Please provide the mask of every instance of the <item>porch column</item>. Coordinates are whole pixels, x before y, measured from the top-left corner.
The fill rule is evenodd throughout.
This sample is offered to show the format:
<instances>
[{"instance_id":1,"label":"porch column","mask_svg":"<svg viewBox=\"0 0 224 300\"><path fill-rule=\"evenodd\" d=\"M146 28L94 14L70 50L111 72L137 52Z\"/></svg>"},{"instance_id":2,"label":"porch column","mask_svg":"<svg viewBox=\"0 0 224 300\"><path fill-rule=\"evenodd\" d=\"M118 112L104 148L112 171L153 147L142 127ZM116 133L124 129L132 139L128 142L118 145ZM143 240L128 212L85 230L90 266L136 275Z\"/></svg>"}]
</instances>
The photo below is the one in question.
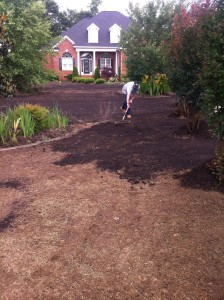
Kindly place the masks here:
<instances>
[{"instance_id":1,"label":"porch column","mask_svg":"<svg viewBox=\"0 0 224 300\"><path fill-rule=\"evenodd\" d=\"M81 51L77 50L77 68L79 75L81 75L80 64L80 52Z\"/></svg>"},{"instance_id":2,"label":"porch column","mask_svg":"<svg viewBox=\"0 0 224 300\"><path fill-rule=\"evenodd\" d=\"M95 70L96 66L96 60L95 62L96 58L96 52L97 51L93 50L93 67L92 74L94 75Z\"/></svg>"},{"instance_id":3,"label":"porch column","mask_svg":"<svg viewBox=\"0 0 224 300\"><path fill-rule=\"evenodd\" d=\"M116 53L115 58L116 58L115 61L115 73L118 74L118 51L114 52Z\"/></svg>"}]
</instances>

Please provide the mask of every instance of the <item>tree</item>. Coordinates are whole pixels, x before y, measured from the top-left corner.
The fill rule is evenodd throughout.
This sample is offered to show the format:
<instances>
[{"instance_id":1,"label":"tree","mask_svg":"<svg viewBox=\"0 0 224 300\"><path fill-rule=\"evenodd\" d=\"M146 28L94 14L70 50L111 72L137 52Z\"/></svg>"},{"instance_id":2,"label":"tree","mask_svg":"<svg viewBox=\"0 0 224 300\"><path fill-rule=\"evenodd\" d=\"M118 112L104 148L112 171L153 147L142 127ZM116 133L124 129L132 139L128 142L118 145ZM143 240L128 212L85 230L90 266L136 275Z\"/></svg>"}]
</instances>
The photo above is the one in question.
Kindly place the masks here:
<instances>
[{"instance_id":1,"label":"tree","mask_svg":"<svg viewBox=\"0 0 224 300\"><path fill-rule=\"evenodd\" d=\"M19 89L29 89L34 85L40 83L46 75L46 72L43 66L45 56L48 50L49 42L51 37L50 32L50 23L45 17L45 12L46 12L44 3L40 1L28 0L2 0L0 4L0 10L7 12L8 17L8 21L6 25L8 35L13 44L13 49L3 62L2 65L2 72L7 76L11 76Z\"/></svg>"},{"instance_id":2,"label":"tree","mask_svg":"<svg viewBox=\"0 0 224 300\"><path fill-rule=\"evenodd\" d=\"M10 98L14 96L15 92L15 86L13 83L11 78L2 72L2 66L4 62L9 54L13 45L12 44L8 36L7 30L6 29L6 25L7 17L5 14L1 14L3 15L0 15L0 96Z\"/></svg>"},{"instance_id":3,"label":"tree","mask_svg":"<svg viewBox=\"0 0 224 300\"><path fill-rule=\"evenodd\" d=\"M174 2L156 1L152 0L140 10L138 4L134 7L131 3L129 7L129 12L132 23L126 32L122 33L120 44L127 56L127 61L126 63L129 78L140 80L145 74L152 75L163 71L163 63L161 53L161 42L169 33L171 29L172 18L174 13Z\"/></svg>"},{"instance_id":4,"label":"tree","mask_svg":"<svg viewBox=\"0 0 224 300\"><path fill-rule=\"evenodd\" d=\"M218 146L216 148L216 156L212 163L212 167L213 171L217 176L219 180L224 182L224 54L224 4L222 0L217 0L213 8L213 13L205 15L201 21L201 39L204 45L201 81L203 88L203 98L202 109L206 116L212 132L218 138L219 142Z\"/></svg>"},{"instance_id":5,"label":"tree","mask_svg":"<svg viewBox=\"0 0 224 300\"><path fill-rule=\"evenodd\" d=\"M208 0L207 3L194 3L187 9L186 7L182 6L174 18L171 34L164 44L163 51L166 58L168 75L172 89L177 95L179 99L180 109L187 118L187 124L189 132L197 131L200 123L201 118L202 92L203 90L200 78L202 73L204 45L203 41L201 39L201 28L200 23L201 17L211 13L211 6Z\"/></svg>"},{"instance_id":6,"label":"tree","mask_svg":"<svg viewBox=\"0 0 224 300\"><path fill-rule=\"evenodd\" d=\"M57 4L54 0L43 0L45 1L46 9L46 16L51 23L51 27L50 29L53 37L59 36L61 33L80 21L85 18L95 16L98 12L98 7L102 2L102 0L91 0L91 2L88 7L89 7L89 10L80 10L80 11L68 9L64 11L60 12L59 10L59 6Z\"/></svg>"},{"instance_id":7,"label":"tree","mask_svg":"<svg viewBox=\"0 0 224 300\"><path fill-rule=\"evenodd\" d=\"M91 0L91 2L88 7L92 15L92 16L96 15L99 11L98 7L102 4L103 1L101 0Z\"/></svg>"}]
</instances>

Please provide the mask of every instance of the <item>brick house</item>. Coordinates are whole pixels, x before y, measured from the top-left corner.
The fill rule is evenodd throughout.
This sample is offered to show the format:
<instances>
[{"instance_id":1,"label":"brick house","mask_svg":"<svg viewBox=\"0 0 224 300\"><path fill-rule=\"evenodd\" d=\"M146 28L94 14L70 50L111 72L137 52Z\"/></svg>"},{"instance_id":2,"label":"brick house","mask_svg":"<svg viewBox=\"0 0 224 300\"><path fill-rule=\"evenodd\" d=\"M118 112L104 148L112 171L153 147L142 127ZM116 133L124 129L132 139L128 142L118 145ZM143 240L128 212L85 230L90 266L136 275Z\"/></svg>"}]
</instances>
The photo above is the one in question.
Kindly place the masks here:
<instances>
[{"instance_id":1,"label":"brick house","mask_svg":"<svg viewBox=\"0 0 224 300\"><path fill-rule=\"evenodd\" d=\"M91 18L85 18L64 32L62 34L62 38L60 42L54 46L55 55L48 58L47 68L55 71L59 76L61 80L64 80L66 75L71 74L75 65L80 75L84 77L92 77L97 66L101 69L105 67L111 67L117 75L120 69L121 74L126 74L125 61L125 56L119 46L119 40L121 31L126 31L130 23L130 19L119 12L115 11L103 11Z\"/></svg>"}]
</instances>

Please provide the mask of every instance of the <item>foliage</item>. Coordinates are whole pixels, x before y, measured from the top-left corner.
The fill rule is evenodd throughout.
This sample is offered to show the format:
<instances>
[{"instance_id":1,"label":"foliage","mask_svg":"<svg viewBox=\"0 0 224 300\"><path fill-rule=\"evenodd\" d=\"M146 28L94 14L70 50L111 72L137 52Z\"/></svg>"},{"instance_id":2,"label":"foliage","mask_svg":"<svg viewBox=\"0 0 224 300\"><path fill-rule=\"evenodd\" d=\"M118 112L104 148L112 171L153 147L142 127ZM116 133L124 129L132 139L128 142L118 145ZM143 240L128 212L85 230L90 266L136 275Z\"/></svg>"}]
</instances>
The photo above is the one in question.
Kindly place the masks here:
<instances>
[{"instance_id":1,"label":"foliage","mask_svg":"<svg viewBox=\"0 0 224 300\"><path fill-rule=\"evenodd\" d=\"M59 81L59 77L57 73L53 70L48 70L47 76L46 79L48 81Z\"/></svg>"},{"instance_id":2,"label":"foliage","mask_svg":"<svg viewBox=\"0 0 224 300\"><path fill-rule=\"evenodd\" d=\"M204 16L202 20L202 36L201 38L203 43L204 49L202 72L200 79L204 89L203 98L203 111L208 118L209 123L214 134L220 141L224 140L224 54L224 8L222 8L218 2L214 13Z\"/></svg>"},{"instance_id":3,"label":"foliage","mask_svg":"<svg viewBox=\"0 0 224 300\"><path fill-rule=\"evenodd\" d=\"M134 7L130 4L130 15L132 22L127 31L122 33L120 45L124 50L127 57L126 65L129 78L135 80L141 80L144 74L154 75L157 73L163 73L164 69L161 51L161 41L170 33L172 21L175 6L173 1L167 2L162 0L156 1L151 0L140 10L137 5Z\"/></svg>"},{"instance_id":4,"label":"foliage","mask_svg":"<svg viewBox=\"0 0 224 300\"><path fill-rule=\"evenodd\" d=\"M100 71L101 73L101 78L105 79L107 81L110 77L114 77L115 75L115 71L110 67L105 67Z\"/></svg>"},{"instance_id":5,"label":"foliage","mask_svg":"<svg viewBox=\"0 0 224 300\"><path fill-rule=\"evenodd\" d=\"M35 123L34 118L33 118L31 113L24 107L25 108L20 109L20 124L22 134L25 138L33 136L35 131Z\"/></svg>"},{"instance_id":6,"label":"foliage","mask_svg":"<svg viewBox=\"0 0 224 300\"><path fill-rule=\"evenodd\" d=\"M48 117L47 121L48 127L49 128L58 128L62 129L67 127L68 125L69 120L67 116L63 115L60 109L56 106L55 105L52 110Z\"/></svg>"},{"instance_id":7,"label":"foliage","mask_svg":"<svg viewBox=\"0 0 224 300\"><path fill-rule=\"evenodd\" d=\"M9 38L6 28L7 15L3 14L1 15L0 16L0 70L2 67L2 65L11 51L12 43ZM16 87L12 80L10 76L8 76L1 71L0 72L0 96L3 97L11 98L15 95Z\"/></svg>"},{"instance_id":8,"label":"foliage","mask_svg":"<svg viewBox=\"0 0 224 300\"><path fill-rule=\"evenodd\" d=\"M167 45L164 44L164 48L167 52L165 53L168 63L168 74L172 90L177 93L178 96L185 99L186 103L196 108L198 108L200 104L201 86L199 79L199 74L201 73L202 63L200 54L203 46L200 41L200 31L197 25L197 20L196 16L200 13L202 13L203 8L195 4L193 4L188 12L186 8L182 7L179 14L175 15L173 26L171 34L171 38Z\"/></svg>"},{"instance_id":9,"label":"foliage","mask_svg":"<svg viewBox=\"0 0 224 300\"><path fill-rule=\"evenodd\" d=\"M23 104L25 105L20 105L15 109L16 116L21 117L21 113L24 109L28 111L32 116L35 122L35 126L34 131L35 133L39 131L41 131L47 128L47 119L49 115L49 110L46 108L40 105L36 104L35 105L31 104Z\"/></svg>"},{"instance_id":10,"label":"foliage","mask_svg":"<svg viewBox=\"0 0 224 300\"><path fill-rule=\"evenodd\" d=\"M98 7L102 4L103 1L101 0L91 0L91 2L88 7L89 7L89 9L92 15L96 15L99 11Z\"/></svg>"},{"instance_id":11,"label":"foliage","mask_svg":"<svg viewBox=\"0 0 224 300\"><path fill-rule=\"evenodd\" d=\"M158 73L154 76L145 75L143 80L140 82L141 92L141 93L146 94L150 96L156 96L168 94L170 91L169 85L168 83L168 79L166 75L167 74L162 74Z\"/></svg>"},{"instance_id":12,"label":"foliage","mask_svg":"<svg viewBox=\"0 0 224 300\"><path fill-rule=\"evenodd\" d=\"M79 77L73 77L72 80L72 82L77 82L83 78Z\"/></svg>"},{"instance_id":13,"label":"foliage","mask_svg":"<svg viewBox=\"0 0 224 300\"><path fill-rule=\"evenodd\" d=\"M95 83L95 79L94 78L90 78L78 77L73 77L72 80L73 82L82 83L88 84L89 83Z\"/></svg>"},{"instance_id":14,"label":"foliage","mask_svg":"<svg viewBox=\"0 0 224 300\"><path fill-rule=\"evenodd\" d=\"M19 105L12 109L10 108L4 113L0 113L0 141L3 145L7 142L12 141L16 142L19 136L23 136L25 138L31 137L40 130L43 131L46 129L57 128L63 129L67 127L69 120L67 116L62 114L61 110L56 106L51 111L44 107L39 105L25 104L23 105Z\"/></svg>"},{"instance_id":15,"label":"foliage","mask_svg":"<svg viewBox=\"0 0 224 300\"><path fill-rule=\"evenodd\" d=\"M204 43L201 38L202 33L201 28L201 20L212 12L212 8L210 5L209 0L205 3L193 3L189 9L182 6L179 12L175 15L172 29L170 37L163 44L163 52L166 63L167 72L172 91L176 92L182 106L181 110L185 112L188 130L192 132L198 129L201 118L200 110L202 105L203 99L202 95L203 89L201 79L203 63Z\"/></svg>"},{"instance_id":16,"label":"foliage","mask_svg":"<svg viewBox=\"0 0 224 300\"><path fill-rule=\"evenodd\" d=\"M94 72L94 79L96 80L100 78L101 77L100 72L99 66L97 66Z\"/></svg>"},{"instance_id":17,"label":"foliage","mask_svg":"<svg viewBox=\"0 0 224 300\"><path fill-rule=\"evenodd\" d=\"M118 76L113 76L115 77L110 77L108 80L108 82L118 82Z\"/></svg>"},{"instance_id":18,"label":"foliage","mask_svg":"<svg viewBox=\"0 0 224 300\"><path fill-rule=\"evenodd\" d=\"M46 9L46 15L45 13L46 18L50 21L51 25L50 26L51 35L54 37L61 35L61 33L80 21L85 18L89 18L97 14L98 12L98 7L102 2L102 0L91 0L89 7L88 5L89 10L82 10L80 11L68 9L64 11L60 12L58 4L53 0L43 0L45 1Z\"/></svg>"},{"instance_id":19,"label":"foliage","mask_svg":"<svg viewBox=\"0 0 224 300\"><path fill-rule=\"evenodd\" d=\"M95 79L93 78L84 78L84 83L87 84L91 83L95 83Z\"/></svg>"},{"instance_id":20,"label":"foliage","mask_svg":"<svg viewBox=\"0 0 224 300\"><path fill-rule=\"evenodd\" d=\"M9 135L8 124L8 119L6 115L2 113L0 113L0 139L3 145L7 139Z\"/></svg>"},{"instance_id":21,"label":"foliage","mask_svg":"<svg viewBox=\"0 0 224 300\"><path fill-rule=\"evenodd\" d=\"M67 78L67 79L72 81L72 78L76 77L80 77L79 76L78 70L76 66L73 67L73 72L65 77Z\"/></svg>"},{"instance_id":22,"label":"foliage","mask_svg":"<svg viewBox=\"0 0 224 300\"><path fill-rule=\"evenodd\" d=\"M223 141L216 147L215 156L215 157L210 164L210 168L213 174L216 175L216 176L220 182L224 182L224 145Z\"/></svg>"},{"instance_id":23,"label":"foliage","mask_svg":"<svg viewBox=\"0 0 224 300\"><path fill-rule=\"evenodd\" d=\"M6 0L2 0L0 3L0 10L7 12L8 19L6 25L8 36L12 42L12 48L10 53L1 64L1 71L6 78L11 78L18 88L24 90L28 90L41 82L46 78L47 74L43 66L46 54L51 47L49 43L51 38L50 33L50 23L45 17L45 7L42 1L27 0L29 1L21 0L14 1Z\"/></svg>"},{"instance_id":24,"label":"foliage","mask_svg":"<svg viewBox=\"0 0 224 300\"><path fill-rule=\"evenodd\" d=\"M98 84L103 84L107 81L106 80L102 78L98 78L100 79L97 79L95 83Z\"/></svg>"}]
</instances>

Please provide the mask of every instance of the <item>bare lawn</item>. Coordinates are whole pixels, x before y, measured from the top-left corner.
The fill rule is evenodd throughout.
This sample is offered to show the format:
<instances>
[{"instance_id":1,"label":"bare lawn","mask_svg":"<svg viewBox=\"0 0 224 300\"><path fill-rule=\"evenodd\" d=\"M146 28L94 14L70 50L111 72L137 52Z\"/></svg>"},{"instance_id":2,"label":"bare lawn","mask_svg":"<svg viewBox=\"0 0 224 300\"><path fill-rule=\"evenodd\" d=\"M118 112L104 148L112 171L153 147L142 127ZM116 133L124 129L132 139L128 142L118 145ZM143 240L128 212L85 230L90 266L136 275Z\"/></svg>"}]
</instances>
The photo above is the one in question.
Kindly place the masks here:
<instances>
[{"instance_id":1,"label":"bare lawn","mask_svg":"<svg viewBox=\"0 0 224 300\"><path fill-rule=\"evenodd\" d=\"M133 104L133 117L131 123L114 123L122 119L122 113L118 110L121 104L120 85L100 85L74 84L67 82L59 84L54 83L44 87L40 94L32 95L20 94L11 101L1 100L0 109L4 110L8 106L26 102L52 107L55 103L70 117L71 123L68 134L56 133L60 138L47 142L47 136L40 137L45 143L32 144L33 140L25 145L22 141L13 148L9 145L0 149L0 300L63 299L90 300L224 300L224 188L220 185L208 169L208 163L213 157L217 141L210 136L205 122L202 122L198 135L189 135L186 130L185 120L176 115L176 100L174 96L156 98L140 97Z\"/></svg>"}]
</instances>

